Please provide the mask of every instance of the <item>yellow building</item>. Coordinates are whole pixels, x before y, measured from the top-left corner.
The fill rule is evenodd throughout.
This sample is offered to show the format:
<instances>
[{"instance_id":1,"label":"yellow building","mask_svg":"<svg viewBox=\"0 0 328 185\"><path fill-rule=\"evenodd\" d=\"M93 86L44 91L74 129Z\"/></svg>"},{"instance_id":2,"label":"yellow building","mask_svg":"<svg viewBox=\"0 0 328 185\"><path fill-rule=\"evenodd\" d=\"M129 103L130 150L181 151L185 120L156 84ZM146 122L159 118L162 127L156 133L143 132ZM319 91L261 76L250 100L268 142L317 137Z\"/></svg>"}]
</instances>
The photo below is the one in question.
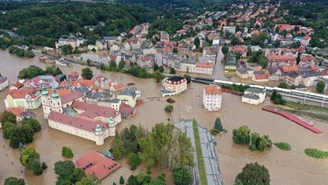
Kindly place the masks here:
<instances>
[{"instance_id":1,"label":"yellow building","mask_svg":"<svg viewBox=\"0 0 328 185\"><path fill-rule=\"evenodd\" d=\"M8 95L6 96L5 103L6 108L21 107L23 107L27 109L36 109L40 107L41 105L41 95L40 91L36 90L33 88L28 88L26 89L10 90Z\"/></svg>"},{"instance_id":2,"label":"yellow building","mask_svg":"<svg viewBox=\"0 0 328 185\"><path fill-rule=\"evenodd\" d=\"M127 89L122 90L117 97L117 99L120 99L122 103L129 105L130 107L134 107L136 106L137 96L138 98L137 93L135 89L125 88Z\"/></svg>"}]
</instances>

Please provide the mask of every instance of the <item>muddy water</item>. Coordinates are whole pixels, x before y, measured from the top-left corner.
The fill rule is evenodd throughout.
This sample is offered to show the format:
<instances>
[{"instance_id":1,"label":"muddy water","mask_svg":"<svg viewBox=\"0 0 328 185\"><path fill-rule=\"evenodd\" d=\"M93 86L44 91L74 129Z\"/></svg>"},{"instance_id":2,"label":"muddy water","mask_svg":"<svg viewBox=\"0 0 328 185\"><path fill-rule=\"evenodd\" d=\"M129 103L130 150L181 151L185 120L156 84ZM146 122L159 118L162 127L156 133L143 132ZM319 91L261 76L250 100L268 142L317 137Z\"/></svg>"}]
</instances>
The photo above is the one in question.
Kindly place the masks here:
<instances>
[{"instance_id":1,"label":"muddy water","mask_svg":"<svg viewBox=\"0 0 328 185\"><path fill-rule=\"evenodd\" d=\"M196 118L200 124L208 128L212 127L216 117L221 117L224 127L228 130L227 134L216 136L218 154L223 177L227 185L232 185L235 177L246 163L258 161L269 169L273 185L293 185L326 184L328 172L328 161L311 159L304 154L304 149L308 147L314 147L328 150L327 135L317 135L283 118L261 110L260 107L242 104L240 97L227 94L223 94L223 108L221 112L217 113L206 112L202 110L202 90L205 85L197 84L191 84L187 92L172 98L177 101L174 105L174 111L172 118L177 121L181 118ZM92 149L101 151L111 146L112 138L106 139L104 146L97 146L92 142L49 128L46 121L42 117L42 110L38 109L36 113L42 125L42 132L37 133L32 144L41 155L41 159L47 163L49 167L44 175L35 177L30 171L25 170L19 162L19 151L10 149L7 141L0 137L0 183L2 184L5 178L9 176L14 176L25 178L29 185L55 184L56 178L53 169L54 162L61 160L61 147L65 145L71 147L76 158ZM125 83L134 82L142 92L142 96L147 102L138 108L136 116L127 120L123 120L118 127L119 131L132 124L139 124L146 128L150 129L158 122L166 122L171 116L166 114L163 110L166 104L164 97L152 100L145 98L150 97L160 97L159 86L153 79L139 79L125 74L105 72L93 69L95 75L102 75ZM242 125L248 125L252 130L261 134L268 134L274 142L284 141L292 144L292 151L285 152L273 147L270 151L260 152L250 152L247 148L232 144L232 129ZM22 59L11 56L5 51L0 51L0 72L14 83L20 69L32 64L45 68L45 64L39 63L37 57L33 59ZM127 178L132 174L138 173L129 170L126 160L122 160L123 167L105 179L102 184L111 184L118 181L121 175ZM162 169L153 169L152 177L162 173L167 173L167 184L173 184L172 177L168 170ZM70 68L60 67L65 74L72 71L80 71L84 66L74 65ZM316 127L328 133L328 123L317 123ZM216 65L215 76L222 78L220 66ZM6 92L0 93L1 100L5 97ZM4 103L0 101L0 107L4 108ZM144 165L140 168L145 170Z\"/></svg>"}]
</instances>

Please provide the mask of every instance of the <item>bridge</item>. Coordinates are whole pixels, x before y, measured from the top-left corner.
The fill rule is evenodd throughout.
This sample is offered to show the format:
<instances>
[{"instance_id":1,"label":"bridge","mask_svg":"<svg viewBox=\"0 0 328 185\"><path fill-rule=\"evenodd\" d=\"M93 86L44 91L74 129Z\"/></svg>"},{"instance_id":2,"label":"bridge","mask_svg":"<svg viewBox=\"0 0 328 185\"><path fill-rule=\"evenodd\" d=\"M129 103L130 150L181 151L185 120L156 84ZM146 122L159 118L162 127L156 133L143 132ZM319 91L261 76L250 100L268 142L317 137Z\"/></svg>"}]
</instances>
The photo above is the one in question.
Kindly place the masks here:
<instances>
[{"instance_id":1,"label":"bridge","mask_svg":"<svg viewBox=\"0 0 328 185\"><path fill-rule=\"evenodd\" d=\"M218 80L207 78L194 77L192 80L193 82L207 84L215 84L220 86L225 85L230 85L234 84L239 85L247 85L251 87L262 89L266 89L266 92L271 93L275 90L285 98L295 99L299 101L297 102L309 104L310 102L321 106L328 106L328 96L326 95L309 92L290 89L282 89L284 88L265 86L248 84L235 82L220 80Z\"/></svg>"}]
</instances>

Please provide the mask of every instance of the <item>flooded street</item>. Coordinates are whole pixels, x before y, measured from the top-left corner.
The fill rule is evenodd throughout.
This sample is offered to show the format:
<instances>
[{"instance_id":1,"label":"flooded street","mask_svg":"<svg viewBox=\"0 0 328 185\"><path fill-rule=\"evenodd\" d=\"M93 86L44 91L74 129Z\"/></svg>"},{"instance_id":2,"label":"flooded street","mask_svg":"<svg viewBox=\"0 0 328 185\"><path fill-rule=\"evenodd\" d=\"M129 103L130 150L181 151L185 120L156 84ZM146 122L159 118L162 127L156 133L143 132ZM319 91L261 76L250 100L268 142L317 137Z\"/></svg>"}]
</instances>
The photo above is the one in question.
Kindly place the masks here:
<instances>
[{"instance_id":1,"label":"flooded street","mask_svg":"<svg viewBox=\"0 0 328 185\"><path fill-rule=\"evenodd\" d=\"M267 167L271 176L271 185L305 185L316 184L320 185L327 184L328 166L328 160L316 160L304 155L304 149L311 147L328 150L327 134L317 135L282 117L261 110L261 106L254 106L241 103L241 97L223 93L223 108L220 113L206 112L202 109L202 92L204 85L194 83L189 85L189 89L181 95L170 97L175 100L173 118L174 120L196 118L199 124L208 128L213 128L216 117L220 116L223 126L227 129L228 133L216 136L219 161L224 180L226 185L233 185L234 179L244 166L248 163L257 161ZM42 131L35 135L34 142L30 144L40 153L42 159L49 167L42 176L34 176L31 171L26 170L21 173L24 168L19 161L19 151L10 149L8 142L1 135L0 142L1 151L0 156L0 184L3 184L5 178L11 176L25 178L28 185L51 185L55 183L56 177L53 168L55 161L62 160L61 149L64 145L72 148L75 159L92 149L100 151L111 147L112 138L108 138L103 146L97 146L93 142L49 128L46 121L42 115L42 110L38 108L35 112L42 125ZM125 83L134 82L141 91L145 104L137 107L137 114L132 118L122 120L118 127L118 131L133 124L139 124L148 129L152 128L157 122L166 122L171 116L165 113L166 98L160 98L152 100L146 98L151 97L161 97L160 90L160 84L156 83L154 79L139 79L129 75L119 73L105 72L93 68L94 76L101 75ZM270 150L263 152L252 152L246 147L233 144L232 137L232 130L242 125L248 125L253 132L269 135L273 142L287 142L292 146L292 150L287 152L280 150L274 146ZM32 59L23 59L9 55L7 51L0 51L0 74L8 77L10 82L15 82L21 69L30 65L35 65L45 69L46 65L38 61L39 53ZM126 179L132 174L136 174L138 170L131 172L126 160L121 160L122 167L104 180L102 184L110 185L114 182L118 183L121 174ZM222 63L218 62L215 67L213 76L206 77L225 80ZM166 173L167 185L174 185L172 178L167 169L152 169L152 176L156 176L161 173ZM65 74L74 71L81 72L82 66L74 64L70 68L60 67ZM328 123L317 122L316 127L326 133L328 132ZM7 92L0 92L0 109L4 108L4 99ZM145 170L145 166L137 168Z\"/></svg>"}]
</instances>

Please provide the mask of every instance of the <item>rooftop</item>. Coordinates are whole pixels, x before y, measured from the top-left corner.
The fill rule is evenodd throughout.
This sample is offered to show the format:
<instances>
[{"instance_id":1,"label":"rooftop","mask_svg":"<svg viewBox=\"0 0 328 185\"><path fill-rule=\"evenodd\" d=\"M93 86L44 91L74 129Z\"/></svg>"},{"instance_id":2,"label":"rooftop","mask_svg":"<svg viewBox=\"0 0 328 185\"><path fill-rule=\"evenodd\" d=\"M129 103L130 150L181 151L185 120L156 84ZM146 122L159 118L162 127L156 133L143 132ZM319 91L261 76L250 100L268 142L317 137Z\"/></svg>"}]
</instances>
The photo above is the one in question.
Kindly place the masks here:
<instances>
[{"instance_id":1,"label":"rooftop","mask_svg":"<svg viewBox=\"0 0 328 185\"><path fill-rule=\"evenodd\" d=\"M77 159L76 159L74 163L75 167L83 169L85 171L86 175L95 175L99 181L103 179L107 176L112 173L116 170L122 166L117 162L111 159L107 158L98 152L94 150L93 150Z\"/></svg>"},{"instance_id":2,"label":"rooftop","mask_svg":"<svg viewBox=\"0 0 328 185\"><path fill-rule=\"evenodd\" d=\"M255 93L264 93L265 91L266 90L255 88L254 88L250 87L252 88L248 88L244 91L246 92Z\"/></svg>"},{"instance_id":3,"label":"rooftop","mask_svg":"<svg viewBox=\"0 0 328 185\"><path fill-rule=\"evenodd\" d=\"M114 118L119 114L112 108L101 106L94 104L84 103L86 102L73 101L72 105L72 108L83 111L83 112L78 115L89 118L95 118L99 116L106 117L112 117Z\"/></svg>"},{"instance_id":4,"label":"rooftop","mask_svg":"<svg viewBox=\"0 0 328 185\"><path fill-rule=\"evenodd\" d=\"M213 85L211 84L205 87L205 94L209 94L214 95L222 94L221 89L219 86Z\"/></svg>"},{"instance_id":5,"label":"rooftop","mask_svg":"<svg viewBox=\"0 0 328 185\"><path fill-rule=\"evenodd\" d=\"M84 93L82 93L78 91L75 91L67 95L61 97L61 100L62 104L67 104L65 103L71 102L75 100L84 96Z\"/></svg>"},{"instance_id":6,"label":"rooftop","mask_svg":"<svg viewBox=\"0 0 328 185\"><path fill-rule=\"evenodd\" d=\"M183 77L178 76L174 76L167 79L168 80L174 82L181 82L179 81L186 79Z\"/></svg>"}]
</instances>

